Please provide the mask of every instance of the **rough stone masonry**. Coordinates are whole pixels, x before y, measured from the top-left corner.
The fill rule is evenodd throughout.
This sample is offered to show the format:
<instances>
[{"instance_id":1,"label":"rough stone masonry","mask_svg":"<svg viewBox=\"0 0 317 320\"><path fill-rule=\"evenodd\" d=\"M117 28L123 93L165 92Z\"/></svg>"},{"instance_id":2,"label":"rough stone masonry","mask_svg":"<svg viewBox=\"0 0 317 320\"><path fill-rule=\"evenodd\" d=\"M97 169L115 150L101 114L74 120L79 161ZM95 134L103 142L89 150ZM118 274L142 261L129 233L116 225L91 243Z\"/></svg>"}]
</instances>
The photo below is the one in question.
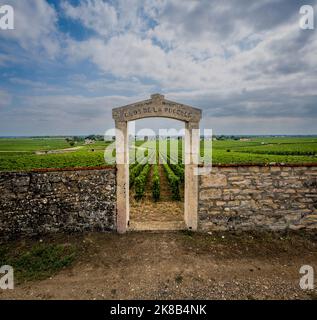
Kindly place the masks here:
<instances>
[{"instance_id":1,"label":"rough stone masonry","mask_svg":"<svg viewBox=\"0 0 317 320\"><path fill-rule=\"evenodd\" d=\"M72 232L116 230L116 172L114 167L100 170L82 170L47 172L22 172L18 173L0 172L0 238L10 238L25 235L35 235L60 232Z\"/></svg>"},{"instance_id":2,"label":"rough stone masonry","mask_svg":"<svg viewBox=\"0 0 317 320\"><path fill-rule=\"evenodd\" d=\"M205 176L200 176L199 187L199 230L249 230L262 229L271 230L300 229L317 230L317 166L277 166L245 166L213 167L211 173Z\"/></svg>"},{"instance_id":3,"label":"rough stone masonry","mask_svg":"<svg viewBox=\"0 0 317 320\"><path fill-rule=\"evenodd\" d=\"M198 219L200 231L219 230L271 230L300 229L317 231L317 166L240 166L223 166L213 167L210 174L199 177L199 190ZM110 167L101 169L78 169L55 171L47 170L43 172L0 172L0 238L9 238L25 235L37 235L60 232L109 231L117 231L116 219L117 215L116 200L116 169Z\"/></svg>"}]
</instances>

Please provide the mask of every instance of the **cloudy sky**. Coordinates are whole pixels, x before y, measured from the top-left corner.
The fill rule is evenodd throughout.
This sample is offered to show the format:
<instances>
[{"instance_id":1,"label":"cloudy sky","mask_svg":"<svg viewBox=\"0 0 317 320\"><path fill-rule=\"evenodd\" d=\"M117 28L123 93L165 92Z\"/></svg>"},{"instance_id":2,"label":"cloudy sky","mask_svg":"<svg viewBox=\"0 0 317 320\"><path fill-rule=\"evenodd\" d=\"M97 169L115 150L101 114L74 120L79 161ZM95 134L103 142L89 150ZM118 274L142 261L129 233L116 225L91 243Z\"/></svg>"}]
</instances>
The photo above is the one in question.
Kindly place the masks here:
<instances>
[{"instance_id":1,"label":"cloudy sky","mask_svg":"<svg viewBox=\"0 0 317 320\"><path fill-rule=\"evenodd\" d=\"M202 127L213 129L216 134L317 134L317 0L275 0L225 0L221 1L203 0L76 0L71 1L55 0L5 0L15 9L15 30L0 30L0 135L45 135L101 133L113 126L111 108L149 98L151 93L162 93L169 99L199 107L203 110ZM315 7L315 30L303 30L299 28L299 9L304 3ZM142 126L156 127L164 126L164 121L143 120Z\"/></svg>"}]
</instances>

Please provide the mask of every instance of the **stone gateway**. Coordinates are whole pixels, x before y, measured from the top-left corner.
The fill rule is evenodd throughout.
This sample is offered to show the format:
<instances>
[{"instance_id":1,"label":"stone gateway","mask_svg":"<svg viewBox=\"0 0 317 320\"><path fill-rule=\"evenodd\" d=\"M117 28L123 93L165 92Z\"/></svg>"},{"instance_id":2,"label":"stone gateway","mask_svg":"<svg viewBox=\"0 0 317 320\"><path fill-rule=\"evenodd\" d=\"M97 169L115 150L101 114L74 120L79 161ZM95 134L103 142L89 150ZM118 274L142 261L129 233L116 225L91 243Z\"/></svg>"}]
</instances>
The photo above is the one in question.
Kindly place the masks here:
<instances>
[{"instance_id":1,"label":"stone gateway","mask_svg":"<svg viewBox=\"0 0 317 320\"><path fill-rule=\"evenodd\" d=\"M195 174L199 149L192 146L199 146L200 138L197 133L202 110L167 100L161 95L155 94L148 100L113 109L113 117L117 128L121 133L116 136L116 167L108 166L98 168L70 169L55 169L33 170L29 172L0 172L0 238L12 238L62 232L116 231L122 234L128 230L129 214L129 171L128 134L127 125L129 121L150 117L167 117L185 122L185 205L184 220L187 228L191 230L208 231L219 230L223 231L232 230L303 230L316 232L317 226L317 165L222 165L215 166L206 174L199 176Z\"/></svg>"},{"instance_id":2,"label":"stone gateway","mask_svg":"<svg viewBox=\"0 0 317 320\"><path fill-rule=\"evenodd\" d=\"M165 100L164 96L157 94L151 95L151 99L139 102L121 107L113 109L113 119L116 121L132 121L144 118L151 117L163 117L170 118L186 122L199 122L201 119L201 110L182 104L167 100Z\"/></svg>"},{"instance_id":3,"label":"stone gateway","mask_svg":"<svg viewBox=\"0 0 317 320\"><path fill-rule=\"evenodd\" d=\"M185 122L185 201L185 205L184 220L187 228L191 230L197 230L198 222L198 177L195 173L197 166L197 161L199 149L200 138L196 129L199 129L199 123L203 112L199 109L172 101L166 100L163 95L157 94L153 94L150 99L113 109L112 115L116 125L116 152L117 174L117 229L119 233L126 233L129 221L129 151L128 122L149 117L162 117L174 119Z\"/></svg>"}]
</instances>

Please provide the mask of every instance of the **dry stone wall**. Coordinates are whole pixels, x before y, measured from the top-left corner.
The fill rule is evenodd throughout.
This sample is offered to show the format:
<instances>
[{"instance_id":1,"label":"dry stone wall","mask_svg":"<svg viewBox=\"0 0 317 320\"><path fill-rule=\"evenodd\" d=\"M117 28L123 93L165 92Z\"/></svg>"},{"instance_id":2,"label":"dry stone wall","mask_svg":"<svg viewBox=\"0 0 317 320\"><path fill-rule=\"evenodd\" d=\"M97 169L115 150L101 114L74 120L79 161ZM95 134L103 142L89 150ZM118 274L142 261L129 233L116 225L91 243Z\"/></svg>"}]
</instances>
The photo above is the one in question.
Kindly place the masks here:
<instances>
[{"instance_id":1,"label":"dry stone wall","mask_svg":"<svg viewBox=\"0 0 317 320\"><path fill-rule=\"evenodd\" d=\"M198 212L199 230L203 231L218 230L268 230L303 229L317 231L317 165L314 166L250 166L214 167L209 175L199 176L199 197ZM116 168L104 168L103 169L37 172L0 172L0 238L9 238L27 235L39 235L60 232L108 231L117 231L116 184Z\"/></svg>"},{"instance_id":2,"label":"dry stone wall","mask_svg":"<svg viewBox=\"0 0 317 320\"><path fill-rule=\"evenodd\" d=\"M59 232L108 231L116 229L116 172L113 167L100 170L81 170L50 172L30 172L12 173L0 172L0 238L7 238L25 235L35 235Z\"/></svg>"},{"instance_id":3,"label":"dry stone wall","mask_svg":"<svg viewBox=\"0 0 317 320\"><path fill-rule=\"evenodd\" d=\"M317 166L234 166L230 167L213 167L210 174L199 177L199 230L245 230L264 229L268 230L303 229L317 229Z\"/></svg>"}]
</instances>

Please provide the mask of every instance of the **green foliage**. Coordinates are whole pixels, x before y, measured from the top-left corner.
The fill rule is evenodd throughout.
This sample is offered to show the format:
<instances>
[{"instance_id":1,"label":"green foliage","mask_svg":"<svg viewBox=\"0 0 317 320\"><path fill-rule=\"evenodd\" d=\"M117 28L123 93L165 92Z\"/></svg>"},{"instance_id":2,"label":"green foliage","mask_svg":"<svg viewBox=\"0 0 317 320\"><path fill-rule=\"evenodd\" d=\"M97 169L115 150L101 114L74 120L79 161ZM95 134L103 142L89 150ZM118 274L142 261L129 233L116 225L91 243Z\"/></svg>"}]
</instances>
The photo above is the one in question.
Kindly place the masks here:
<instances>
[{"instance_id":1,"label":"green foliage","mask_svg":"<svg viewBox=\"0 0 317 320\"><path fill-rule=\"evenodd\" d=\"M0 265L10 265L14 268L15 276L19 281L44 279L54 274L60 270L72 264L76 257L76 252L75 247L71 246L52 244L37 244L21 254L14 256L10 255L8 250L2 247L0 258Z\"/></svg>"},{"instance_id":2,"label":"green foliage","mask_svg":"<svg viewBox=\"0 0 317 320\"><path fill-rule=\"evenodd\" d=\"M137 165L139 164L136 162L133 163L129 165L129 170L131 170Z\"/></svg>"},{"instance_id":3,"label":"green foliage","mask_svg":"<svg viewBox=\"0 0 317 320\"><path fill-rule=\"evenodd\" d=\"M84 142L84 138L80 136L73 136L73 140L78 143L79 142Z\"/></svg>"},{"instance_id":4,"label":"green foliage","mask_svg":"<svg viewBox=\"0 0 317 320\"><path fill-rule=\"evenodd\" d=\"M175 165L170 165L170 167L173 171L175 174L176 175L179 177L181 182L184 182L185 172L184 168L183 166L178 164L173 164Z\"/></svg>"},{"instance_id":5,"label":"green foliage","mask_svg":"<svg viewBox=\"0 0 317 320\"><path fill-rule=\"evenodd\" d=\"M137 165L133 166L134 167L130 170L129 177L129 186L132 187L134 185L136 177L139 176L139 175L143 169L144 168L144 164L138 163Z\"/></svg>"},{"instance_id":6,"label":"green foliage","mask_svg":"<svg viewBox=\"0 0 317 320\"><path fill-rule=\"evenodd\" d=\"M80 148L72 152L39 154L33 154L37 151L59 150L69 148L69 143L66 142L65 137L52 138L47 137L45 138L0 138L0 171L7 171L26 170L44 168L94 167L106 165L104 158L104 151L110 142L100 141L96 141L93 146L94 152L91 151L91 146L87 145L83 145L82 139L76 139L72 138ZM212 155L213 164L268 164L273 162L278 163L317 163L317 141L316 137L249 137L249 140L218 140L212 142L212 151L210 146L204 150L203 140L201 143L201 157L204 153ZM176 163L181 161L180 155L184 152L181 142L176 146L168 140L168 146L172 148L177 148L178 150L168 150L168 160L170 161L170 154L176 155L178 151L179 159L174 158L172 162ZM147 141L147 148L154 150L159 145L158 141ZM142 145L145 141L135 141L135 148L130 154L132 159L137 147Z\"/></svg>"},{"instance_id":7,"label":"green foliage","mask_svg":"<svg viewBox=\"0 0 317 320\"><path fill-rule=\"evenodd\" d=\"M135 198L138 200L142 199L143 195L144 195L146 183L147 181L151 166L150 164L146 164L141 172L135 179Z\"/></svg>"},{"instance_id":8,"label":"green foliage","mask_svg":"<svg viewBox=\"0 0 317 320\"><path fill-rule=\"evenodd\" d=\"M102 166L106 165L104 158L104 153L99 151L93 152L87 150L81 151L58 154L48 154L42 155L28 154L24 154L0 153L0 171L27 170L33 169L48 168L58 168L81 167L93 167Z\"/></svg>"},{"instance_id":9,"label":"green foliage","mask_svg":"<svg viewBox=\"0 0 317 320\"><path fill-rule=\"evenodd\" d=\"M152 183L152 197L155 202L159 201L160 197L160 182L159 169L157 164L154 164L153 166Z\"/></svg>"},{"instance_id":10,"label":"green foliage","mask_svg":"<svg viewBox=\"0 0 317 320\"><path fill-rule=\"evenodd\" d=\"M75 144L75 141L70 141L70 145L72 148Z\"/></svg>"},{"instance_id":11,"label":"green foliage","mask_svg":"<svg viewBox=\"0 0 317 320\"><path fill-rule=\"evenodd\" d=\"M317 143L300 143L302 144L278 143L274 144L264 144L260 146L248 147L241 147L238 151L240 152L256 154L282 155L300 155L313 156L317 154Z\"/></svg>"},{"instance_id":12,"label":"green foliage","mask_svg":"<svg viewBox=\"0 0 317 320\"><path fill-rule=\"evenodd\" d=\"M171 169L168 164L163 164L164 170L168 180L172 193L172 199L177 201L181 199L180 194L179 186L180 184L180 178L174 174L174 173Z\"/></svg>"},{"instance_id":13,"label":"green foliage","mask_svg":"<svg viewBox=\"0 0 317 320\"><path fill-rule=\"evenodd\" d=\"M84 138L87 139L97 141L104 141L104 136L100 135L90 135Z\"/></svg>"}]
</instances>

